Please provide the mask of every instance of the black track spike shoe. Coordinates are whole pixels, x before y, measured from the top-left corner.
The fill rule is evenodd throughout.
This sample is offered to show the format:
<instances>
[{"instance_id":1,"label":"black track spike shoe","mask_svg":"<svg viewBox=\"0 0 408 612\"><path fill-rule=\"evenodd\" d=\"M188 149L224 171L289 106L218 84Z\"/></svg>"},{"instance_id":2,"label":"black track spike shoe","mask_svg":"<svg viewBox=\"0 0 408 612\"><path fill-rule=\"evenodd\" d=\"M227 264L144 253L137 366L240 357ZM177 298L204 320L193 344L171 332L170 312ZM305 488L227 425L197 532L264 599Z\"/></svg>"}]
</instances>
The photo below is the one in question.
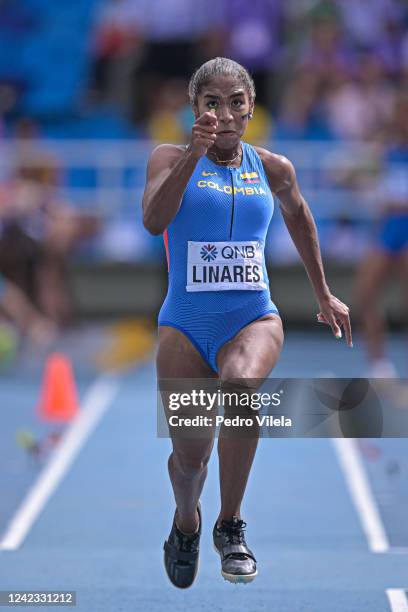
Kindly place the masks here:
<instances>
[{"instance_id":1,"label":"black track spike shoe","mask_svg":"<svg viewBox=\"0 0 408 612\"><path fill-rule=\"evenodd\" d=\"M199 563L199 545L201 533L201 506L199 501L197 509L199 516L199 528L197 532L191 535L185 534L178 529L174 517L172 528L169 536L164 545L164 563L167 575L174 586L181 588L187 588L192 585L197 575Z\"/></svg>"},{"instance_id":2,"label":"black track spike shoe","mask_svg":"<svg viewBox=\"0 0 408 612\"><path fill-rule=\"evenodd\" d=\"M257 572L255 556L246 544L244 532L246 525L244 521L235 516L233 516L231 521L222 521L219 527L215 524L213 531L213 537L215 550L219 553L221 560L221 573L225 580L235 583L248 583L255 579Z\"/></svg>"}]
</instances>

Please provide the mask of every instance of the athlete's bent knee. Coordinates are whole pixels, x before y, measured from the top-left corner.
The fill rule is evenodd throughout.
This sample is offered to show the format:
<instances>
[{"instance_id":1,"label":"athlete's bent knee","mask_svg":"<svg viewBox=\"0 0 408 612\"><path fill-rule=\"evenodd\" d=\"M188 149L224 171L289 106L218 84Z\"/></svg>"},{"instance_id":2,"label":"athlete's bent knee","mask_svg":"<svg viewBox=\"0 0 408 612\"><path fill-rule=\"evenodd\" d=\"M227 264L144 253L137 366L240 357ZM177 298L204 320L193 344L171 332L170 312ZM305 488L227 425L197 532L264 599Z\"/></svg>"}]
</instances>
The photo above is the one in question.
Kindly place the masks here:
<instances>
[{"instance_id":1,"label":"athlete's bent knee","mask_svg":"<svg viewBox=\"0 0 408 612\"><path fill-rule=\"evenodd\" d=\"M174 465L177 470L184 478L188 480L192 480L203 472L206 468L210 458L210 453L200 457L190 456L184 453L172 453Z\"/></svg>"},{"instance_id":2,"label":"athlete's bent knee","mask_svg":"<svg viewBox=\"0 0 408 612\"><path fill-rule=\"evenodd\" d=\"M253 414L253 410L251 408L251 398L252 394L256 393L260 385L261 381L258 379L253 379L241 377L234 378L230 377L226 378L221 377L220 382L220 389L222 393L224 414L229 417L239 414L243 414L245 416L248 414Z\"/></svg>"},{"instance_id":3,"label":"athlete's bent knee","mask_svg":"<svg viewBox=\"0 0 408 612\"><path fill-rule=\"evenodd\" d=\"M236 393L243 392L255 392L259 385L259 380L248 376L249 373L247 368L238 368L234 366L231 368L225 367L220 374L219 383L221 391L235 391Z\"/></svg>"}]
</instances>

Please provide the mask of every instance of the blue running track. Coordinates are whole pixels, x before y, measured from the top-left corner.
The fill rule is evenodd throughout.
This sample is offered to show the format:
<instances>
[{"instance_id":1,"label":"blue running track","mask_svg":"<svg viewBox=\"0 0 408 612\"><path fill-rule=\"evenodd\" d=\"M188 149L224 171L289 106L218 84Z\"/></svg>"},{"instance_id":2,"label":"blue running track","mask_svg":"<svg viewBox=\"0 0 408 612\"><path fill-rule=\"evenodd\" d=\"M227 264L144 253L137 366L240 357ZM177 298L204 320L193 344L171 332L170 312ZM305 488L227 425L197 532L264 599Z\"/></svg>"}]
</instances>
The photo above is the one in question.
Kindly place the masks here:
<instances>
[{"instance_id":1,"label":"blue running track","mask_svg":"<svg viewBox=\"0 0 408 612\"><path fill-rule=\"evenodd\" d=\"M169 532L175 507L166 467L171 442L156 437L156 396L153 360L113 377L103 377L95 384L95 374L79 372L79 393L92 410L100 401L99 416L61 478L57 479L42 508L16 546L4 546L12 521L26 502L30 487L38 488L42 476L64 444L37 460L15 444L16 431L26 429L44 437L45 427L37 423L33 410L39 393L39 373L23 370L0 380L0 547L0 590L76 590L78 612L177 612L183 610L221 612L271 612L387 612L403 612L408 584L408 456L406 440L371 440L356 447L389 545L381 554L372 551L332 441L324 439L261 439L245 499L242 517L247 521L247 541L258 557L259 575L251 585L232 585L221 578L219 559L212 547L211 530L219 508L217 457L214 451L202 500L203 524L200 571L196 582L190 590L178 591L168 581L162 565L162 545ZM275 376L364 376L365 365L357 338L353 352L329 337L288 332L285 350ZM405 348L402 339L396 336L391 343L392 355L401 376L405 376ZM392 604L387 589L398 590Z\"/></svg>"}]
</instances>

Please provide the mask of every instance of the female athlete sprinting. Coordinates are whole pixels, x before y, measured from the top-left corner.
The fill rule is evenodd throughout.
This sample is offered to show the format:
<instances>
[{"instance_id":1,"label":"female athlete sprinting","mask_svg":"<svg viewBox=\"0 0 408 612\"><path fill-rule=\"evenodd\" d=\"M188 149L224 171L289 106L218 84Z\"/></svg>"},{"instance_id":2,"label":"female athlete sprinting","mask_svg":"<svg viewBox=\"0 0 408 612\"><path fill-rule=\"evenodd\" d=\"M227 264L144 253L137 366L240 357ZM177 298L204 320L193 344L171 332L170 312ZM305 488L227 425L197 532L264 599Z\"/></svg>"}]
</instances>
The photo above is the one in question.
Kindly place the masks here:
<instances>
[{"instance_id":1,"label":"female athlete sprinting","mask_svg":"<svg viewBox=\"0 0 408 612\"><path fill-rule=\"evenodd\" d=\"M293 166L289 160L259 147L252 147L241 140L254 109L255 92L252 78L242 66L227 58L216 58L202 65L190 79L189 96L196 119L189 146L161 145L152 152L148 165L146 186L143 199L144 225L154 235L163 233L169 266L169 290L159 315L159 341L157 369L159 379L217 378L223 385L235 380L265 379L272 371L279 357L283 341L282 323L275 305L271 301L264 259L265 236L273 213L273 194L277 195L285 222L304 263L319 304L318 320L330 325L335 336L341 339L343 326L348 345L353 346L348 307L331 294L325 279L315 224L308 206L299 191ZM170 535L164 546L165 568L174 586L185 588L192 584L197 573L201 527L200 495L203 487L214 439L188 439L173 436L168 466L176 503L176 510ZM257 574L255 556L246 544L240 508L258 441L257 435L244 438L220 436L218 443L220 474L221 507L213 532L214 544L221 557L222 575L232 582L250 582ZM230 256L231 252L237 254L233 262Z\"/></svg>"}]
</instances>

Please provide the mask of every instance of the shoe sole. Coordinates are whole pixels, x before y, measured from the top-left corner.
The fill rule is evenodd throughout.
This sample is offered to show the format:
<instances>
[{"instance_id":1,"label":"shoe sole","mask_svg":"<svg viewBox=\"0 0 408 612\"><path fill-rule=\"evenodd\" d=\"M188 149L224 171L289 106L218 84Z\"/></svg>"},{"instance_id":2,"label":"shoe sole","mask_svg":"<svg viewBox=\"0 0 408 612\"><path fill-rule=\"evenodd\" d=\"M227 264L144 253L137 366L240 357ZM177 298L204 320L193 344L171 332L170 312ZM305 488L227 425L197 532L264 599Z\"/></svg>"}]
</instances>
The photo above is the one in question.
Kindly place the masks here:
<instances>
[{"instance_id":1,"label":"shoe sole","mask_svg":"<svg viewBox=\"0 0 408 612\"><path fill-rule=\"evenodd\" d=\"M246 584L251 582L255 579L258 574L257 570L251 574L232 574L225 572L221 569L221 574L226 581L237 584L241 583L242 584ZM213 545L214 549L221 558L220 553L214 543Z\"/></svg>"}]
</instances>

